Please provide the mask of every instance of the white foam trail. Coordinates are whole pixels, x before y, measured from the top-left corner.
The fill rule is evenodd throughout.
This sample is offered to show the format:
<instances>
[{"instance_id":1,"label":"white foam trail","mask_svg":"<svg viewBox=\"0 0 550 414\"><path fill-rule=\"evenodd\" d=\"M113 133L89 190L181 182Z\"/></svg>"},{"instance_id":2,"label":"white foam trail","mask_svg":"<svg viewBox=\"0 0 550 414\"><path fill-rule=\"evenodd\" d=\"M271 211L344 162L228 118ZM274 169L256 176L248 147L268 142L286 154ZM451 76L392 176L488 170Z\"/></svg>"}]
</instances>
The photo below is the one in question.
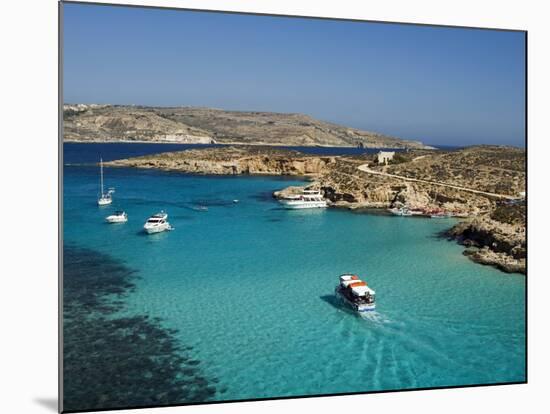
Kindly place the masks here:
<instances>
[{"instance_id":1,"label":"white foam trail","mask_svg":"<svg viewBox=\"0 0 550 414\"><path fill-rule=\"evenodd\" d=\"M360 317L365 320L368 320L375 323L381 323L379 324L387 323L391 323L392 321L388 318L382 314L377 312L378 311L367 311L369 312L364 312L360 313Z\"/></svg>"}]
</instances>

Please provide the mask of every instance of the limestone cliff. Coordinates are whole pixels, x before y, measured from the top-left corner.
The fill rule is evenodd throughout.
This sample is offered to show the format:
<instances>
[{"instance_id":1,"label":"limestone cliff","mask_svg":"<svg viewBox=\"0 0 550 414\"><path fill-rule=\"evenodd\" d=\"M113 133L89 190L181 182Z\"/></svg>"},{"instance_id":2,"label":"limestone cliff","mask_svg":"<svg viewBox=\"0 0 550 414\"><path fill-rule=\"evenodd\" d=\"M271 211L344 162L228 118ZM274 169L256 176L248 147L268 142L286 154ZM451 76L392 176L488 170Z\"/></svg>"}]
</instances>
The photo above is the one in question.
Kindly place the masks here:
<instances>
[{"instance_id":1,"label":"limestone cliff","mask_svg":"<svg viewBox=\"0 0 550 414\"><path fill-rule=\"evenodd\" d=\"M199 174L237 175L242 174L295 175L303 176L312 175L316 176L328 170L330 165L335 162L335 157L325 157L309 156L293 151L260 147L231 147L215 148L164 153L104 163L108 166L119 166L143 168L150 168Z\"/></svg>"},{"instance_id":2,"label":"limestone cliff","mask_svg":"<svg viewBox=\"0 0 550 414\"><path fill-rule=\"evenodd\" d=\"M526 212L525 203L517 204L500 204L489 214L468 219L456 225L447 232L447 236L470 248L464 252L473 260L479 263L493 265L507 272L513 272L526 273L526 267Z\"/></svg>"}]
</instances>

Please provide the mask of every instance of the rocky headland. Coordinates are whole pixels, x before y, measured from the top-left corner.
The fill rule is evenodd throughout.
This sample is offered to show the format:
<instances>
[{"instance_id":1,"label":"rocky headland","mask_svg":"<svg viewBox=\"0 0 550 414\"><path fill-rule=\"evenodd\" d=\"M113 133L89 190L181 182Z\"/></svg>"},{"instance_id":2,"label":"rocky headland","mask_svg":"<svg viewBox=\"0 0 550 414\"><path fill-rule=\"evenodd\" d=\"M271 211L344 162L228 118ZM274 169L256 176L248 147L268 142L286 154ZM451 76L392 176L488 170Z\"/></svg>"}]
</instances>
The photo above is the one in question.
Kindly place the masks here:
<instances>
[{"instance_id":1,"label":"rocky headland","mask_svg":"<svg viewBox=\"0 0 550 414\"><path fill-rule=\"evenodd\" d=\"M525 151L514 147L484 146L470 147L453 151L410 150L402 152L389 164L378 165L372 153L359 156L321 156L270 147L250 146L223 146L218 147L157 154L109 162L108 166L150 168L199 174L256 174L306 176L310 182L308 186L320 189L332 207L357 208L388 208L406 206L411 209L444 211L464 218L444 235L469 247L464 253L476 262L493 265L509 272L525 272L526 248L524 204L520 200L525 191ZM300 192L302 187L289 187L275 192L273 197L280 198Z\"/></svg>"},{"instance_id":2,"label":"rocky headland","mask_svg":"<svg viewBox=\"0 0 550 414\"><path fill-rule=\"evenodd\" d=\"M304 114L242 111L229 111L218 109L190 107L154 107L123 105L109 105L65 104L64 109L64 142L142 142L175 143L208 143L283 146L316 146L351 147L358 146L372 148L431 148L418 141L406 140L321 121Z\"/></svg>"},{"instance_id":3,"label":"rocky headland","mask_svg":"<svg viewBox=\"0 0 550 414\"><path fill-rule=\"evenodd\" d=\"M108 162L103 164L108 166L148 168L197 174L230 175L252 174L309 176L314 177L329 171L330 165L335 163L337 157L328 157L309 156L299 152L268 147L250 146L228 146L163 153Z\"/></svg>"},{"instance_id":4,"label":"rocky headland","mask_svg":"<svg viewBox=\"0 0 550 414\"><path fill-rule=\"evenodd\" d=\"M495 266L506 272L513 273L526 273L526 258L527 254L526 239L526 205L520 202L516 204L501 204L489 213L478 217L470 218L457 224L445 233L446 236L457 241L468 248L463 253L476 262L483 264Z\"/></svg>"}]
</instances>

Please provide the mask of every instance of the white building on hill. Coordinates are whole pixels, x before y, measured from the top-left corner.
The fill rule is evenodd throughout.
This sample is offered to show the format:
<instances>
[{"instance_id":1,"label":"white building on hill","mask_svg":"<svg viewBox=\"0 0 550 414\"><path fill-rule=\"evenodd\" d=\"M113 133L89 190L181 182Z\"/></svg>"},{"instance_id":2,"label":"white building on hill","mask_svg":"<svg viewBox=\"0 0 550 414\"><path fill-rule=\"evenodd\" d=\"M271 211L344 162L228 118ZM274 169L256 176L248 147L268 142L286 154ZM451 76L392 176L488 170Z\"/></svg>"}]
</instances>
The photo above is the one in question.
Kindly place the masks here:
<instances>
[{"instance_id":1,"label":"white building on hill","mask_svg":"<svg viewBox=\"0 0 550 414\"><path fill-rule=\"evenodd\" d=\"M391 151L380 151L377 155L378 163L381 164L386 164L394 158L395 152Z\"/></svg>"}]
</instances>

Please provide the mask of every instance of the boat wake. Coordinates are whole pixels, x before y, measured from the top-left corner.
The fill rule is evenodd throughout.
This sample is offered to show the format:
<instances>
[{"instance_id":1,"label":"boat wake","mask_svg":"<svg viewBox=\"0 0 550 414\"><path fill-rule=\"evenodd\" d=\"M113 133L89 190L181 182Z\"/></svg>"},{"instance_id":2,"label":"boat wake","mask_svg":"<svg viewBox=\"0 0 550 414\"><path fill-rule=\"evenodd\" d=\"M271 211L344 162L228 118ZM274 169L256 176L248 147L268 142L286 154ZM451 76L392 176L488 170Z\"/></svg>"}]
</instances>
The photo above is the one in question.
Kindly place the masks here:
<instances>
[{"instance_id":1,"label":"boat wake","mask_svg":"<svg viewBox=\"0 0 550 414\"><path fill-rule=\"evenodd\" d=\"M364 320L368 320L368 321L376 323L381 324L391 323L392 321L384 315L376 311L369 311L367 312L363 312L359 313L359 316Z\"/></svg>"}]
</instances>

